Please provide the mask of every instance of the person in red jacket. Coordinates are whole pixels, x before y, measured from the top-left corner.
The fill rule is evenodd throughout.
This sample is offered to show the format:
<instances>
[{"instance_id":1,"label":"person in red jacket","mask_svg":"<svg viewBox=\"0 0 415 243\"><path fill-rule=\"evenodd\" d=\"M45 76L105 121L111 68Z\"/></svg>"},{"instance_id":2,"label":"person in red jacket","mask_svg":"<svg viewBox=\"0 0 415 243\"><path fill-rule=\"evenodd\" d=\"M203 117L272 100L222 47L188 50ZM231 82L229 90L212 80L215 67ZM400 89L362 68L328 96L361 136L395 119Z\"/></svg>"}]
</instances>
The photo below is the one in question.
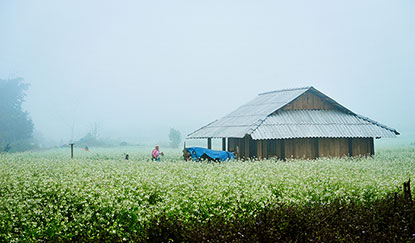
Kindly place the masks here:
<instances>
[{"instance_id":1,"label":"person in red jacket","mask_svg":"<svg viewBox=\"0 0 415 243\"><path fill-rule=\"evenodd\" d=\"M152 160L159 161L160 161L160 156L163 156L164 155L163 152L160 152L159 145L156 145L152 152Z\"/></svg>"}]
</instances>

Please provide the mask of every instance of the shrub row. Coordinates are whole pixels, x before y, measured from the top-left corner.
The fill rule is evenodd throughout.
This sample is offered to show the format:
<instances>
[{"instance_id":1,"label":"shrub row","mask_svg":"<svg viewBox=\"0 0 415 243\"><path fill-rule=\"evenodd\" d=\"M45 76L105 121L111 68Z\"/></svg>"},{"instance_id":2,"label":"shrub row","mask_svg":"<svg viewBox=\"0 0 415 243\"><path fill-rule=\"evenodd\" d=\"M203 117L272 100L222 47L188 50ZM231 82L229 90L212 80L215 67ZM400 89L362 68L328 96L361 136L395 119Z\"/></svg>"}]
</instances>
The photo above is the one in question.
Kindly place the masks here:
<instances>
[{"instance_id":1,"label":"shrub row","mask_svg":"<svg viewBox=\"0 0 415 243\"><path fill-rule=\"evenodd\" d=\"M334 242L396 242L415 241L415 205L410 201L402 196L390 195L369 205L336 201L326 205L320 204L303 206L287 205L269 205L260 211L255 212L252 217L241 217L237 215L245 215L242 208L236 211L234 217L227 219L218 215L213 216L206 222L184 222L179 215L161 215L141 224L134 220L137 218L127 212L119 215L114 215L119 223L118 227L124 227L124 234L113 234L107 230L105 225L96 228L91 232L69 232L70 238L61 238L51 233L38 238L25 239L27 240L50 241L104 241L165 242ZM91 235L99 236L91 239ZM0 241L5 241L4 237Z\"/></svg>"},{"instance_id":2,"label":"shrub row","mask_svg":"<svg viewBox=\"0 0 415 243\"><path fill-rule=\"evenodd\" d=\"M351 242L396 242L415 241L415 207L411 202L401 197L396 197L392 194L385 198L377 201L370 205L356 204L352 203L346 204L337 201L328 205L316 205L303 207L282 205L268 207L250 218L234 218L228 221L218 215L204 224L192 223L184 223L174 218L161 217L153 220L146 229L147 239L135 239L140 241L163 242L290 242L336 242L340 241Z\"/></svg>"}]
</instances>

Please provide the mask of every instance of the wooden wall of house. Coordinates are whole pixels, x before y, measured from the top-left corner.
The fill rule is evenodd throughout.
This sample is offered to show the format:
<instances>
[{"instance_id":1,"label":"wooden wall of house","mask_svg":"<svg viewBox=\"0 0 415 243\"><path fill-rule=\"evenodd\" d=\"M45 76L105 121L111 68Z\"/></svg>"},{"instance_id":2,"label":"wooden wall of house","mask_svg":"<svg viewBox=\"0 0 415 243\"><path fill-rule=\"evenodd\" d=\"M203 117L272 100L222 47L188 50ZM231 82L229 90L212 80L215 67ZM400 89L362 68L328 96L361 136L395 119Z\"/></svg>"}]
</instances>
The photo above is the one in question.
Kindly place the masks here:
<instances>
[{"instance_id":1,"label":"wooden wall of house","mask_svg":"<svg viewBox=\"0 0 415 243\"><path fill-rule=\"evenodd\" d=\"M256 150L254 154L252 154L252 151L250 152L251 158L255 158L264 159L268 158L289 159L313 159L318 156L317 152L317 148L316 139L274 139L270 140L252 140L256 145ZM245 154L247 154L245 150Z\"/></svg>"},{"instance_id":2,"label":"wooden wall of house","mask_svg":"<svg viewBox=\"0 0 415 243\"><path fill-rule=\"evenodd\" d=\"M318 138L318 147L319 145L318 157L340 157L349 156L349 139L345 138Z\"/></svg>"},{"instance_id":3,"label":"wooden wall of house","mask_svg":"<svg viewBox=\"0 0 415 243\"><path fill-rule=\"evenodd\" d=\"M227 151L234 152L236 152L237 148L236 150L236 146L240 145L239 144L239 138L228 138L228 144Z\"/></svg>"},{"instance_id":4,"label":"wooden wall of house","mask_svg":"<svg viewBox=\"0 0 415 243\"><path fill-rule=\"evenodd\" d=\"M281 158L281 140L254 140L249 136L242 138L228 138L228 151L234 152L237 151L237 145L239 148L240 158L244 159L249 158L269 158L276 157Z\"/></svg>"},{"instance_id":5,"label":"wooden wall of house","mask_svg":"<svg viewBox=\"0 0 415 243\"><path fill-rule=\"evenodd\" d=\"M236 146L239 146L240 158L256 158L263 159L267 158L290 159L314 159L320 157L333 157L356 156L368 156L374 154L374 142L373 138L312 138L290 139L255 140L248 136L243 138L228 138L228 151L236 152Z\"/></svg>"},{"instance_id":6,"label":"wooden wall of house","mask_svg":"<svg viewBox=\"0 0 415 243\"><path fill-rule=\"evenodd\" d=\"M307 139L285 139L285 159L295 158L302 159L302 158L309 159L314 159L320 157L333 157L356 156L369 156L374 154L374 147L373 138L311 138Z\"/></svg>"},{"instance_id":7,"label":"wooden wall of house","mask_svg":"<svg viewBox=\"0 0 415 243\"><path fill-rule=\"evenodd\" d=\"M335 109L335 107L320 97L316 95L309 91L298 97L293 101L285 106L282 110L308 110L312 109L323 110L330 110Z\"/></svg>"},{"instance_id":8,"label":"wooden wall of house","mask_svg":"<svg viewBox=\"0 0 415 243\"><path fill-rule=\"evenodd\" d=\"M228 138L228 151L233 152L237 152L237 147L239 147L239 157L242 158L251 158L256 157L256 148L254 148L256 145L257 141L253 140L252 140L250 136L247 136L243 138Z\"/></svg>"},{"instance_id":9,"label":"wooden wall of house","mask_svg":"<svg viewBox=\"0 0 415 243\"><path fill-rule=\"evenodd\" d=\"M286 139L285 142L285 158L288 159L314 159L318 157L318 149L316 145L317 140L312 138L301 138L299 139Z\"/></svg>"},{"instance_id":10,"label":"wooden wall of house","mask_svg":"<svg viewBox=\"0 0 415 243\"><path fill-rule=\"evenodd\" d=\"M373 155L374 153L374 139L372 138L355 138L351 139L351 145L352 149L351 156L364 156Z\"/></svg>"},{"instance_id":11,"label":"wooden wall of house","mask_svg":"<svg viewBox=\"0 0 415 243\"><path fill-rule=\"evenodd\" d=\"M228 138L228 151L233 152L237 150L236 147L239 146L240 158L256 158L263 159L267 158L290 159L314 159L320 157L333 157L356 156L368 156L374 154L374 138L312 138L290 139L255 140L251 139L250 135L243 138Z\"/></svg>"},{"instance_id":12,"label":"wooden wall of house","mask_svg":"<svg viewBox=\"0 0 415 243\"><path fill-rule=\"evenodd\" d=\"M282 146L282 140L273 139L271 140L258 140L257 144L258 158L277 158L282 159L281 149L285 149Z\"/></svg>"}]
</instances>

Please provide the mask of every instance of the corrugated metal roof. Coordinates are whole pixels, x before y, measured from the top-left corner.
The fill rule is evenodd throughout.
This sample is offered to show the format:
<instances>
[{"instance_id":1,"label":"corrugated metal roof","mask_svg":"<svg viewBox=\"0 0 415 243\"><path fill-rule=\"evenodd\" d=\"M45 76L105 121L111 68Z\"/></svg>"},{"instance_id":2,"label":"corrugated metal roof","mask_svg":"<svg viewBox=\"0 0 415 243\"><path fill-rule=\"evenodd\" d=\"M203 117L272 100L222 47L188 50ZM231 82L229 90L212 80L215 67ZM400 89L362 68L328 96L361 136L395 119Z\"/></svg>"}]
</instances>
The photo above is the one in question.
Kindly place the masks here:
<instances>
[{"instance_id":1,"label":"corrugated metal roof","mask_svg":"<svg viewBox=\"0 0 415 243\"><path fill-rule=\"evenodd\" d=\"M395 137L395 130L387 129L381 126L365 120L354 114L350 114L335 110L291 110L289 111L280 111L266 118L262 124L258 126L256 130L251 133L252 138L256 140L261 139L273 139L327 137L328 138L365 137Z\"/></svg>"},{"instance_id":2,"label":"corrugated metal roof","mask_svg":"<svg viewBox=\"0 0 415 243\"><path fill-rule=\"evenodd\" d=\"M188 135L188 138L219 138L228 137L241 138L248 134L254 139L288 138L311 137L393 137L399 133L395 130L387 127L365 117L355 114L311 86L302 88L288 89L269 92L260 94L254 99L224 117L205 126ZM330 103L340 110L322 111L303 110L297 111L281 111L280 109L304 93L310 89L317 95L324 97Z\"/></svg>"},{"instance_id":3,"label":"corrugated metal roof","mask_svg":"<svg viewBox=\"0 0 415 243\"><path fill-rule=\"evenodd\" d=\"M241 138L250 133L268 116L293 100L312 87L305 87L303 88L289 89L260 94L254 99L224 117L205 126L188 135L188 138L213 138L230 137Z\"/></svg>"}]
</instances>

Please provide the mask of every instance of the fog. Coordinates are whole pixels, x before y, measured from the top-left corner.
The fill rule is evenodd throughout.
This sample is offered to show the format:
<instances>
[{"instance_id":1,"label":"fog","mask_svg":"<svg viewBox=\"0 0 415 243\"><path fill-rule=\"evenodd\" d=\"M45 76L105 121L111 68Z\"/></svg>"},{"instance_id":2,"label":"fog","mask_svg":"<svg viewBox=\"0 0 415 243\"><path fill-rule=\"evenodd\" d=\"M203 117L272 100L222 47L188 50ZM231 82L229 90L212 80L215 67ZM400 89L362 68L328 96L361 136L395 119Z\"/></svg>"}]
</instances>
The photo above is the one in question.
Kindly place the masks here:
<instances>
[{"instance_id":1,"label":"fog","mask_svg":"<svg viewBox=\"0 0 415 243\"><path fill-rule=\"evenodd\" d=\"M402 134L400 139L414 139L415 69L415 1L399 1L215 1L8 1L0 1L0 79L21 77L29 84L24 109L31 113L37 134L41 134L47 140L57 144L80 138L96 123L99 128L101 137L139 142L167 141L169 128L179 129L183 136L230 112L262 92L286 88L313 86L351 110L394 128Z\"/></svg>"}]
</instances>

